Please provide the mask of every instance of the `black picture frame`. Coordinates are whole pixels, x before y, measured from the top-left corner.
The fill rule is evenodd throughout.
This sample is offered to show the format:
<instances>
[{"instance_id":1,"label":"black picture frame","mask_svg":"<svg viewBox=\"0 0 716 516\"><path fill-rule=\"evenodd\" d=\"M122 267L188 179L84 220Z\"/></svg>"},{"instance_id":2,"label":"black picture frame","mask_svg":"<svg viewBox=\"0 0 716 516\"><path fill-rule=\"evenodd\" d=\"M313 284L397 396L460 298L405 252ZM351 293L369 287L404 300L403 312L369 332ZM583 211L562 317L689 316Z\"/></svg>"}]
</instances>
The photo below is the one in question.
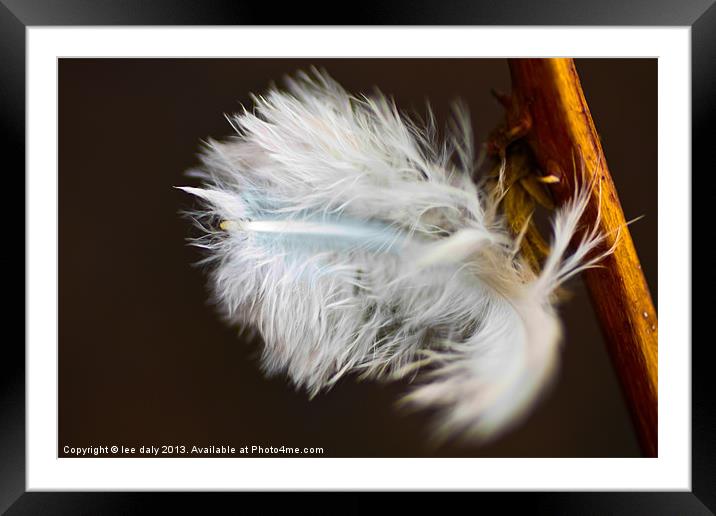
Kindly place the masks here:
<instances>
[{"instance_id":1,"label":"black picture frame","mask_svg":"<svg viewBox=\"0 0 716 516\"><path fill-rule=\"evenodd\" d=\"M690 26L692 51L692 180L699 177L694 193L701 196L708 190L700 183L715 173L711 169L716 162L712 141L716 124L716 11L714 0L661 0L624 2L616 0L562 2L551 0L537 4L524 0L493 2L394 2L390 4L353 4L341 17L337 9L299 4L295 7L233 1L119 0L0 0L0 99L5 179L24 177L25 157L25 29L34 26L93 25L267 25L303 24L354 25L614 25ZM484 507L485 502L497 505L504 511L518 510L549 514L709 514L716 510L716 411L714 407L708 357L713 339L696 339L692 349L692 492L480 493L474 503ZM0 362L0 510L12 514L103 514L143 512L154 495L144 493L25 493L25 343L7 333ZM342 512L371 509L375 502L353 497L342 505ZM183 494L177 499L185 510L199 509L206 513L207 496L190 503ZM713 234L703 227L708 219L692 209L693 234ZM693 253L693 270L709 270L703 262L708 254ZM707 304L693 303L694 313L706 317ZM708 273L705 281L696 282L702 289L712 283L713 274ZM163 494L160 502L166 510L172 500ZM311 496L303 503L315 509L317 501ZM421 495L412 502L424 506Z\"/></svg>"}]
</instances>

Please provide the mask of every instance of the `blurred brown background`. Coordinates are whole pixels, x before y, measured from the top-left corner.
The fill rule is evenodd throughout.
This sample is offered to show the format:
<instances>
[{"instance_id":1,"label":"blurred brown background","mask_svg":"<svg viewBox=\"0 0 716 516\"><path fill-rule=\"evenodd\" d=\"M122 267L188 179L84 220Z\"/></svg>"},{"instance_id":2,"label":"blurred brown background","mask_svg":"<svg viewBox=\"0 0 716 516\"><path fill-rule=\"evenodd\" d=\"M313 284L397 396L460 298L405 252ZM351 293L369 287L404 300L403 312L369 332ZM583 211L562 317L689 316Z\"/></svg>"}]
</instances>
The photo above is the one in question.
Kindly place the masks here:
<instances>
[{"instance_id":1,"label":"blurred brown background","mask_svg":"<svg viewBox=\"0 0 716 516\"><path fill-rule=\"evenodd\" d=\"M231 129L223 116L249 103L249 92L262 92L271 81L312 64L322 66L351 92L371 92L374 86L395 97L401 107L422 109L427 98L443 121L450 101L459 96L469 104L478 145L502 118L501 108L490 96L490 88L510 91L506 60L498 59L234 59L60 59L59 74L59 455L63 446L122 445L200 445L324 447L326 457L479 456L514 457L638 457L638 446L585 289L579 281L572 282L573 299L561 308L566 327L562 369L555 387L523 425L488 446L470 446L454 442L436 449L426 445L430 413L400 413L393 404L408 387L405 383L380 384L344 379L333 390L310 401L281 378L264 379L257 365L258 342L245 342L221 322L208 302L204 274L192 265L200 256L184 240L194 232L177 212L192 205L190 197L171 186L194 184L183 172L195 164L200 138L229 136ZM645 216L630 227L656 303L657 296L657 60L581 59L576 65L628 219Z\"/></svg>"}]
</instances>

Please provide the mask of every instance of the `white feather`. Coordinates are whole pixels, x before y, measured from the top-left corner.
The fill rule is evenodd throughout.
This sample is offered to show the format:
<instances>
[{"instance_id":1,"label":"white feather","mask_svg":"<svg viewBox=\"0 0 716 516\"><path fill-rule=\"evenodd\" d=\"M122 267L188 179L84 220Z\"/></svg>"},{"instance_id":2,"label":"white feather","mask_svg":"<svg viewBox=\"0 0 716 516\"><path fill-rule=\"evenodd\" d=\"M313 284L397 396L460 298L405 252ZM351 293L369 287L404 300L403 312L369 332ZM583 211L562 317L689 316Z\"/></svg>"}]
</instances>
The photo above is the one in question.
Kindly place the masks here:
<instances>
[{"instance_id":1,"label":"white feather","mask_svg":"<svg viewBox=\"0 0 716 516\"><path fill-rule=\"evenodd\" d=\"M469 117L463 109L457 109L455 129L446 142L436 142L432 114L423 128L400 114L394 103L379 93L372 97L350 95L326 74L314 70L313 77L302 73L287 82L287 91L273 90L254 98L255 108L229 118L237 134L226 142L209 141L195 175L205 180L202 188L183 188L203 201L194 215L205 233L194 242L207 250L215 299L232 322L257 328L265 343L261 361L268 374L283 373L314 396L348 373L358 371L371 378L400 378L420 373L417 388L405 398L411 405L441 408L440 431L446 435L463 433L482 439L492 438L522 419L553 377L559 361L560 324L552 304L553 292L565 279L598 261L605 253L588 258L603 240L596 231L588 232L572 255L564 257L591 192L589 185L576 192L572 201L555 214L552 252L538 276L514 252L516 242L498 216L492 198L473 183L473 148Z\"/></svg>"}]
</instances>

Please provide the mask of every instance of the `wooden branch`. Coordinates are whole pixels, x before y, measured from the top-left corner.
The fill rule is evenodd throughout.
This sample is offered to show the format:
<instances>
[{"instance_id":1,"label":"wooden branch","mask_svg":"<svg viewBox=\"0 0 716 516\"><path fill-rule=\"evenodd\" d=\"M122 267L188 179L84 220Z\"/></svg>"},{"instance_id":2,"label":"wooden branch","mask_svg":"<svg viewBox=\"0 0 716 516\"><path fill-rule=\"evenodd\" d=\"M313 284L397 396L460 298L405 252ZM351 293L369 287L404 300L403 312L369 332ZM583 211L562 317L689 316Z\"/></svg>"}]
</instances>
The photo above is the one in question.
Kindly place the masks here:
<instances>
[{"instance_id":1,"label":"wooden branch","mask_svg":"<svg viewBox=\"0 0 716 516\"><path fill-rule=\"evenodd\" d=\"M558 204L569 198L574 190L574 163L584 162L588 179L598 174L602 192L595 188L584 221L596 221L598 205L601 201L600 229L607 237L606 245L611 245L619 231L619 241L614 254L601 262L603 267L586 271L584 275L595 309L608 343L609 352L625 394L644 454L656 458L658 449L657 430L657 340L658 332L657 315L635 249L580 82L573 59L509 59L513 90L509 101L502 99L507 108L508 133L513 137L525 137L545 175L554 175L559 181L548 185Z\"/></svg>"}]
</instances>

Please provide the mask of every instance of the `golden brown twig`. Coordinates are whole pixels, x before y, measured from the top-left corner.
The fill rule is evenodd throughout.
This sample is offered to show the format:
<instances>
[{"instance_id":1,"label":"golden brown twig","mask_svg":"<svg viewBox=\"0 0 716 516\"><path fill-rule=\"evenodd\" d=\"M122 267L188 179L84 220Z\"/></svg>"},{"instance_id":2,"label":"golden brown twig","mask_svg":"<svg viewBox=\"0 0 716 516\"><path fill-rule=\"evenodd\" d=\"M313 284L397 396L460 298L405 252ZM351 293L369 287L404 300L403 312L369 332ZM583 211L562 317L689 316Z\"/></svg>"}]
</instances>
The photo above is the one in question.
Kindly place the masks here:
<instances>
[{"instance_id":1,"label":"golden brown twig","mask_svg":"<svg viewBox=\"0 0 716 516\"><path fill-rule=\"evenodd\" d=\"M608 166L573 61L569 59L509 59L513 90L511 96L500 99L507 110L507 127L503 134L506 141L521 138L528 143L544 176L553 178L545 182L558 205L574 193L574 158L579 155L585 166L587 180L598 177L600 188L595 189L585 216L587 224L599 220L599 229L607 236L605 246L611 246L618 234L620 240L613 254L605 259L601 267L585 271L584 276L598 317L607 339L609 351L627 400L644 454L650 457L657 456L658 329L657 316ZM601 217L597 216L601 202Z\"/></svg>"}]
</instances>

